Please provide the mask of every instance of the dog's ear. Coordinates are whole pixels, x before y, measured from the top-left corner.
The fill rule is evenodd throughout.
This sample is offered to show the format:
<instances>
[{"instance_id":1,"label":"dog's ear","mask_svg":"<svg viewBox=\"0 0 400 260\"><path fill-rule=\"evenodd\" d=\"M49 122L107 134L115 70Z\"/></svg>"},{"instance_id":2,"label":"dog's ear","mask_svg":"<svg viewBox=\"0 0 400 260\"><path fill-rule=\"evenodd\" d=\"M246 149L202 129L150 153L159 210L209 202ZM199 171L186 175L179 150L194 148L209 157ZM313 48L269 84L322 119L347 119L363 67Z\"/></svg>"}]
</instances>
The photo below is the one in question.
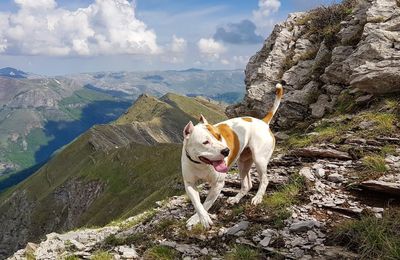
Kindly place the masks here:
<instances>
[{"instance_id":1,"label":"dog's ear","mask_svg":"<svg viewBox=\"0 0 400 260\"><path fill-rule=\"evenodd\" d=\"M200 123L207 124L208 124L208 122L206 118L201 114L200 117L200 121L199 119Z\"/></svg>"},{"instance_id":2,"label":"dog's ear","mask_svg":"<svg viewBox=\"0 0 400 260\"><path fill-rule=\"evenodd\" d=\"M191 120L185 127L183 131L183 134L184 138L188 138L193 131L194 127L193 123L192 122Z\"/></svg>"}]
</instances>

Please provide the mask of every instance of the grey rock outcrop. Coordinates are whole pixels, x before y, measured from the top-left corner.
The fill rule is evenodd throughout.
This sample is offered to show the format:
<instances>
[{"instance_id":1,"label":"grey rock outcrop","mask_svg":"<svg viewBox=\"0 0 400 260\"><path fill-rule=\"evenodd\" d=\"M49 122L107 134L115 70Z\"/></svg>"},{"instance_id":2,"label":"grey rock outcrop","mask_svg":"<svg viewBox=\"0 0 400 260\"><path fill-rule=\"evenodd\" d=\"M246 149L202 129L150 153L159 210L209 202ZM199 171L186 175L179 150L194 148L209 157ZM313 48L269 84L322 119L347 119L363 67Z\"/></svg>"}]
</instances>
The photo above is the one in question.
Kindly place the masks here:
<instances>
[{"instance_id":1,"label":"grey rock outcrop","mask_svg":"<svg viewBox=\"0 0 400 260\"><path fill-rule=\"evenodd\" d=\"M0 257L6 256L10 253L18 249L30 240L34 240L40 235L48 233L57 230L68 230L77 226L82 215L98 196L103 192L104 184L97 181L90 181L86 182L78 180L69 180L66 184L59 187L51 194L48 197L48 201L54 201L55 207L61 209L58 211L53 211L44 216L40 215L44 212L43 206L37 205L38 204L27 191L18 192L14 192L10 198L0 204ZM46 226L41 225L39 221L46 218ZM43 218L39 220L38 216Z\"/></svg>"},{"instance_id":2,"label":"grey rock outcrop","mask_svg":"<svg viewBox=\"0 0 400 260\"><path fill-rule=\"evenodd\" d=\"M11 209L0 213L0 227L2 231L0 234L0 256L7 255L10 251L14 251L27 243L29 238L29 228L32 224L31 214L35 206L33 202L29 201L27 192L23 192L19 193L15 193L8 199L3 203Z\"/></svg>"},{"instance_id":3,"label":"grey rock outcrop","mask_svg":"<svg viewBox=\"0 0 400 260\"><path fill-rule=\"evenodd\" d=\"M308 30L305 20L312 19L315 11L291 14L286 21L277 25L258 53L251 58L246 70L246 95L243 101L239 104L228 107L226 111L229 117L248 115L263 117L271 107L275 96L274 87L277 81L284 80L287 84L283 101L277 115L274 120L276 126L282 128L288 128L307 119L320 118L329 113L334 112L339 97L346 89L356 88L361 91L377 95L396 92L400 92L400 8L395 0L358 0L350 13L338 25L340 29L333 44L326 41L326 37L319 37L318 33Z\"/></svg>"}]
</instances>

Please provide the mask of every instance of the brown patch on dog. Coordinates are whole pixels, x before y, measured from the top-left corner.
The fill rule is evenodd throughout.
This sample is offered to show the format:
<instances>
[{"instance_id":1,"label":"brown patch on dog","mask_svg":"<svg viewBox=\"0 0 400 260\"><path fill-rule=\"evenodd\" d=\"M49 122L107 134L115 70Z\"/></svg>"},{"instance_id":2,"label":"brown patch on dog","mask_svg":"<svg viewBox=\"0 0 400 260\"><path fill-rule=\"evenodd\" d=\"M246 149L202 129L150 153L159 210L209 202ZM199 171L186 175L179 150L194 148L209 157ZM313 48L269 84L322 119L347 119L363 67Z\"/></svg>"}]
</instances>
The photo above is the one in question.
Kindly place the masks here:
<instances>
[{"instance_id":1,"label":"brown patch on dog","mask_svg":"<svg viewBox=\"0 0 400 260\"><path fill-rule=\"evenodd\" d=\"M273 107L271 109L266 116L262 119L265 123L269 124L271 121L274 115L274 113L278 107L275 107L277 103L277 102L281 100L283 95L283 89L282 85L278 84L276 88L276 95Z\"/></svg>"},{"instance_id":2,"label":"brown patch on dog","mask_svg":"<svg viewBox=\"0 0 400 260\"><path fill-rule=\"evenodd\" d=\"M276 95L280 100L282 98L283 94L283 88L281 87L279 88L277 88L276 91Z\"/></svg>"},{"instance_id":3,"label":"brown patch on dog","mask_svg":"<svg viewBox=\"0 0 400 260\"><path fill-rule=\"evenodd\" d=\"M239 139L237 135L232 129L232 128L225 124L221 124L217 126L217 127L220 133L225 140L230 151L228 158L228 164L227 162L228 167L233 163L238 154L240 148L240 144Z\"/></svg>"},{"instance_id":4,"label":"brown patch on dog","mask_svg":"<svg viewBox=\"0 0 400 260\"><path fill-rule=\"evenodd\" d=\"M240 161L250 161L248 160L252 159L252 153L250 149L250 147L249 149L248 147L244 149L240 155Z\"/></svg>"},{"instance_id":5,"label":"brown patch on dog","mask_svg":"<svg viewBox=\"0 0 400 260\"><path fill-rule=\"evenodd\" d=\"M251 117L242 117L241 119L248 122L252 122L253 121Z\"/></svg>"},{"instance_id":6,"label":"brown patch on dog","mask_svg":"<svg viewBox=\"0 0 400 260\"><path fill-rule=\"evenodd\" d=\"M217 128L211 125L206 125L207 130L218 140L221 141L222 139L221 134Z\"/></svg>"}]
</instances>

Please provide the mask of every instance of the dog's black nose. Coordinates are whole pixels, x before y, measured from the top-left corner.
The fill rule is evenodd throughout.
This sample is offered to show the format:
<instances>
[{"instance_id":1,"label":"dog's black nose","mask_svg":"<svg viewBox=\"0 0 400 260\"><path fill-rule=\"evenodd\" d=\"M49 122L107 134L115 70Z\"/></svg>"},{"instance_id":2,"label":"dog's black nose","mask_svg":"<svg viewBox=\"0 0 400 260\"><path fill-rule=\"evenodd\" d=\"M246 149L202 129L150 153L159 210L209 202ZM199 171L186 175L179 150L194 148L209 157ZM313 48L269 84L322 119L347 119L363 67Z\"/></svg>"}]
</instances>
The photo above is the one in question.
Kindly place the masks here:
<instances>
[{"instance_id":1,"label":"dog's black nose","mask_svg":"<svg viewBox=\"0 0 400 260\"><path fill-rule=\"evenodd\" d=\"M225 157L227 157L229 155L230 149L228 148L224 148L226 149L221 150L221 154Z\"/></svg>"}]
</instances>

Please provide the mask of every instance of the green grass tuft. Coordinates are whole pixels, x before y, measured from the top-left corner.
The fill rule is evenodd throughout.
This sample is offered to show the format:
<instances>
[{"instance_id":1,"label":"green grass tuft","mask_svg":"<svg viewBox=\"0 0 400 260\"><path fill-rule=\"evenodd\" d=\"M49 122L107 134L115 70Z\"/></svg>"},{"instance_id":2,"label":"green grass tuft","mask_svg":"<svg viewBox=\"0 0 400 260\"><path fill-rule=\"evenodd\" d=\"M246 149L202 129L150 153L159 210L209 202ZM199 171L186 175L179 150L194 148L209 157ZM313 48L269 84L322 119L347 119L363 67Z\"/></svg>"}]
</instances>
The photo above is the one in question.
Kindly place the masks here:
<instances>
[{"instance_id":1,"label":"green grass tuft","mask_svg":"<svg viewBox=\"0 0 400 260\"><path fill-rule=\"evenodd\" d=\"M386 145L381 148L381 154L382 156L391 155L397 155L396 146L394 145Z\"/></svg>"},{"instance_id":2,"label":"green grass tuft","mask_svg":"<svg viewBox=\"0 0 400 260\"><path fill-rule=\"evenodd\" d=\"M156 210L152 209L149 210L144 212L128 220L115 220L108 224L108 226L117 226L125 230L135 226L136 225L147 221L154 217L156 214Z\"/></svg>"},{"instance_id":3,"label":"green grass tuft","mask_svg":"<svg viewBox=\"0 0 400 260\"><path fill-rule=\"evenodd\" d=\"M358 220L352 220L338 226L334 236L335 240L355 251L360 254L360 259L400 259L400 212L397 210L389 210L383 214L383 218L379 219L373 216L366 216Z\"/></svg>"},{"instance_id":4,"label":"green grass tuft","mask_svg":"<svg viewBox=\"0 0 400 260\"><path fill-rule=\"evenodd\" d=\"M276 228L280 228L284 226L284 221L292 214L287 208L298 202L298 197L301 191L305 186L305 181L303 177L296 175L291 179L289 183L281 188L276 192L269 196L265 196L261 205L262 207L267 208L270 215L271 225Z\"/></svg>"},{"instance_id":5,"label":"green grass tuft","mask_svg":"<svg viewBox=\"0 0 400 260\"><path fill-rule=\"evenodd\" d=\"M94 260L112 260L113 258L112 254L108 253L110 252L102 251L98 251L100 252L97 252L93 255L91 259Z\"/></svg>"},{"instance_id":6,"label":"green grass tuft","mask_svg":"<svg viewBox=\"0 0 400 260\"><path fill-rule=\"evenodd\" d=\"M232 251L226 254L224 258L224 259L229 260L256 260L260 259L261 255L261 253L257 250L250 247L246 245L235 245L232 250Z\"/></svg>"},{"instance_id":7,"label":"green grass tuft","mask_svg":"<svg viewBox=\"0 0 400 260\"><path fill-rule=\"evenodd\" d=\"M80 258L76 256L72 255L68 256L65 257L61 259L63 260L80 260Z\"/></svg>"},{"instance_id":8,"label":"green grass tuft","mask_svg":"<svg viewBox=\"0 0 400 260\"><path fill-rule=\"evenodd\" d=\"M289 147L294 148L299 148L306 147L318 142L329 141L333 140L332 139L340 137L341 133L343 132L343 128L338 126L334 126L324 125L325 126L320 126L313 130L315 134L303 135L298 134L294 134L288 139L287 143Z\"/></svg>"},{"instance_id":9,"label":"green grass tuft","mask_svg":"<svg viewBox=\"0 0 400 260\"><path fill-rule=\"evenodd\" d=\"M156 231L160 232L164 232L170 228L170 227L175 225L177 224L177 220L171 218L169 219L163 219L158 222L156 226Z\"/></svg>"},{"instance_id":10,"label":"green grass tuft","mask_svg":"<svg viewBox=\"0 0 400 260\"><path fill-rule=\"evenodd\" d=\"M165 246L158 245L151 248L146 251L143 258L146 260L172 260L179 259L179 254L176 250L166 246Z\"/></svg>"},{"instance_id":11,"label":"green grass tuft","mask_svg":"<svg viewBox=\"0 0 400 260\"><path fill-rule=\"evenodd\" d=\"M362 161L363 161L363 165L369 170L371 170L377 172L384 172L388 171L388 169L386 165L385 160L382 156L378 155L368 155L370 156L365 156Z\"/></svg>"},{"instance_id":12,"label":"green grass tuft","mask_svg":"<svg viewBox=\"0 0 400 260\"><path fill-rule=\"evenodd\" d=\"M375 124L371 130L377 131L377 133L382 134L386 134L391 133L394 129L394 125L396 118L394 114L388 113L383 113L375 112L377 113L369 112L367 113L363 113L359 115L359 120L362 120L371 121Z\"/></svg>"},{"instance_id":13,"label":"green grass tuft","mask_svg":"<svg viewBox=\"0 0 400 260\"><path fill-rule=\"evenodd\" d=\"M36 258L33 252L26 252L25 254L26 260L36 260Z\"/></svg>"},{"instance_id":14,"label":"green grass tuft","mask_svg":"<svg viewBox=\"0 0 400 260\"><path fill-rule=\"evenodd\" d=\"M336 108L337 113L336 114L340 115L345 113L349 113L353 112L356 108L355 102L354 101L354 97L347 91L342 91L342 92L338 97Z\"/></svg>"},{"instance_id":15,"label":"green grass tuft","mask_svg":"<svg viewBox=\"0 0 400 260\"><path fill-rule=\"evenodd\" d=\"M302 135L294 134L289 138L287 142L289 147L294 148L299 148L306 147L312 144L314 140L312 136L308 135Z\"/></svg>"}]
</instances>

